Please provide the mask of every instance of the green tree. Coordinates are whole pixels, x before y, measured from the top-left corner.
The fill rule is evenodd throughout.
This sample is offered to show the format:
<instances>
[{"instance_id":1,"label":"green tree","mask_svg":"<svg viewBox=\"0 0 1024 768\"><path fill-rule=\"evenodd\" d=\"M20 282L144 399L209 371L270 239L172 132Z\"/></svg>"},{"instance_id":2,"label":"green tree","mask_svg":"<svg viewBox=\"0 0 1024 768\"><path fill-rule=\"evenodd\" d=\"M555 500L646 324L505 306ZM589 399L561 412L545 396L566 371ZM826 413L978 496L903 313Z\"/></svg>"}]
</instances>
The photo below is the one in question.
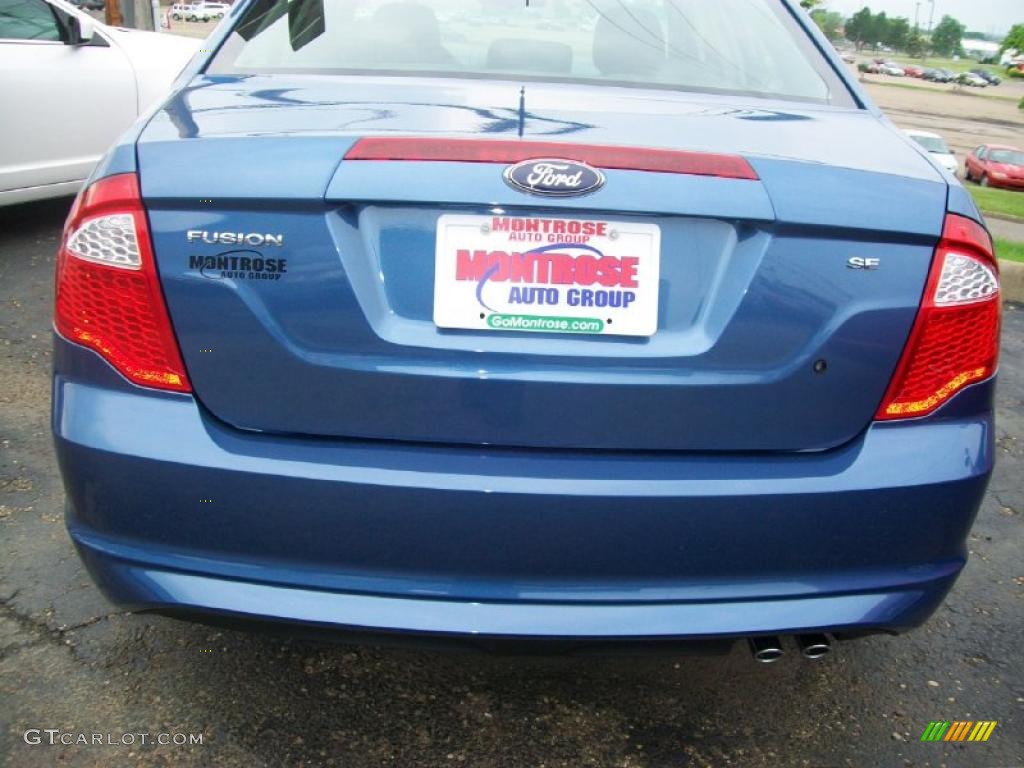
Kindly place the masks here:
<instances>
[{"instance_id":1,"label":"green tree","mask_svg":"<svg viewBox=\"0 0 1024 768\"><path fill-rule=\"evenodd\" d=\"M1000 49L1000 54L1012 49L1016 50L1024 54L1024 23L1018 23L1013 26L1007 36L1002 42Z\"/></svg>"},{"instance_id":2,"label":"green tree","mask_svg":"<svg viewBox=\"0 0 1024 768\"><path fill-rule=\"evenodd\" d=\"M966 29L965 25L948 15L944 15L942 19L932 32L931 47L934 52L941 56L951 56L961 52L961 43Z\"/></svg>"},{"instance_id":3,"label":"green tree","mask_svg":"<svg viewBox=\"0 0 1024 768\"><path fill-rule=\"evenodd\" d=\"M912 30L908 36L904 45L904 49L907 54L912 57L923 57L927 51L927 40L918 32Z\"/></svg>"},{"instance_id":4,"label":"green tree","mask_svg":"<svg viewBox=\"0 0 1024 768\"><path fill-rule=\"evenodd\" d=\"M909 19L900 17L889 20L881 40L885 45L902 50L906 49L908 40L911 34L911 25Z\"/></svg>"},{"instance_id":5,"label":"green tree","mask_svg":"<svg viewBox=\"0 0 1024 768\"><path fill-rule=\"evenodd\" d=\"M801 0L800 4L806 10L810 11L816 8L824 1L822 0Z\"/></svg>"},{"instance_id":6,"label":"green tree","mask_svg":"<svg viewBox=\"0 0 1024 768\"><path fill-rule=\"evenodd\" d=\"M874 19L873 25L874 29L874 44L879 45L879 43L886 45L886 38L889 37L889 26L891 23L885 11L881 11Z\"/></svg>"},{"instance_id":7,"label":"green tree","mask_svg":"<svg viewBox=\"0 0 1024 768\"><path fill-rule=\"evenodd\" d=\"M830 41L834 41L842 37L843 18L841 14L822 9L818 9L811 12L812 18Z\"/></svg>"},{"instance_id":8,"label":"green tree","mask_svg":"<svg viewBox=\"0 0 1024 768\"><path fill-rule=\"evenodd\" d=\"M845 28L847 38L855 43L858 50L862 49L864 45L871 41L871 36L873 33L873 16L870 8L865 7L854 14L846 23Z\"/></svg>"},{"instance_id":9,"label":"green tree","mask_svg":"<svg viewBox=\"0 0 1024 768\"><path fill-rule=\"evenodd\" d=\"M877 50L878 45L884 41L889 27L889 21L885 12L883 11L874 16L870 25L871 31L871 39L869 41L873 48Z\"/></svg>"}]
</instances>

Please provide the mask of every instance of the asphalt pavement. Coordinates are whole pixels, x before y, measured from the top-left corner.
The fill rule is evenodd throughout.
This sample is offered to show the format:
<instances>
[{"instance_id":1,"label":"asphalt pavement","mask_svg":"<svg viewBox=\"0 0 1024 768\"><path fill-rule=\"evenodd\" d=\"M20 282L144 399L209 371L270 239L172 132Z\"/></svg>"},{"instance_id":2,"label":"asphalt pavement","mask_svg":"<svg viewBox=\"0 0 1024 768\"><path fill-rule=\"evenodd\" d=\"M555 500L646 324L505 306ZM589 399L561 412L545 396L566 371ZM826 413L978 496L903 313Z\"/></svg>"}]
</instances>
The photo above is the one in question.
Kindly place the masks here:
<instances>
[{"instance_id":1,"label":"asphalt pavement","mask_svg":"<svg viewBox=\"0 0 1024 768\"><path fill-rule=\"evenodd\" d=\"M970 540L971 562L946 602L927 625L903 637L876 637L839 645L829 659L812 664L792 652L775 665L756 665L741 644L728 656L558 657L500 656L328 644L270 634L214 629L161 617L128 614L103 600L79 564L62 524L63 495L49 437L50 322L53 258L68 200L0 210L0 766L30 766L400 766L539 767L543 766L864 768L931 767L1024 768L1024 307L1007 307L999 390L998 467ZM991 720L999 723L986 743L920 742L923 730L933 720ZM189 734L202 744L154 744L160 734Z\"/></svg>"}]
</instances>

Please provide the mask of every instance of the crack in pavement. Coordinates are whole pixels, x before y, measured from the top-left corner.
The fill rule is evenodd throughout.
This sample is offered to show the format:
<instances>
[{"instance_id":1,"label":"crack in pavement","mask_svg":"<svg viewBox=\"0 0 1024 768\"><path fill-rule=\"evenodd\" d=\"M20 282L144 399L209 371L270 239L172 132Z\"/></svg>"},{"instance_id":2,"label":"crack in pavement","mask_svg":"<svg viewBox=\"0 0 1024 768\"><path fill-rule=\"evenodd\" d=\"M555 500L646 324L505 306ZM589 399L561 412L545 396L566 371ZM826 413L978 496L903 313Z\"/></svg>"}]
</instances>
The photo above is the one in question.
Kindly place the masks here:
<instances>
[{"instance_id":1,"label":"crack in pavement","mask_svg":"<svg viewBox=\"0 0 1024 768\"><path fill-rule=\"evenodd\" d=\"M1008 510L1014 515L1018 515L1019 513L1017 509L1011 505L1003 501L999 493L989 490L992 496L1000 506L1003 510Z\"/></svg>"},{"instance_id":2,"label":"crack in pavement","mask_svg":"<svg viewBox=\"0 0 1024 768\"><path fill-rule=\"evenodd\" d=\"M0 599L0 617L8 619L34 638L34 642L24 643L12 643L0 648L0 660L3 660L23 649L47 643L61 647L67 647L71 644L66 635L70 633L96 624L102 621L113 617L130 615L132 611L113 612L93 617L72 625L62 625L52 629L44 621L18 611L14 607L13 602L21 590L17 590L8 596Z\"/></svg>"}]
</instances>

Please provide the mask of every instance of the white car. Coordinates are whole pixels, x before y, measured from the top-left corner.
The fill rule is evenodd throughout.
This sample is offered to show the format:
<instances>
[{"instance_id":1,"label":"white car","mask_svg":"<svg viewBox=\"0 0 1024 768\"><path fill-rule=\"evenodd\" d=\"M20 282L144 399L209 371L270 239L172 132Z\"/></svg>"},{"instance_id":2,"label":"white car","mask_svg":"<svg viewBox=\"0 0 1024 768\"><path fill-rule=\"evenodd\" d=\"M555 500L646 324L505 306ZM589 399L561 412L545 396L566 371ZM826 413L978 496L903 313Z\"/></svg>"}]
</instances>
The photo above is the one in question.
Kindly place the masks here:
<instances>
[{"instance_id":1,"label":"white car","mask_svg":"<svg viewBox=\"0 0 1024 768\"><path fill-rule=\"evenodd\" d=\"M101 156L121 133L168 90L171 83L201 45L201 41L177 36L108 27L62 0L0 0L0 91L4 100L0 120L0 206L75 193Z\"/></svg>"},{"instance_id":2,"label":"white car","mask_svg":"<svg viewBox=\"0 0 1024 768\"><path fill-rule=\"evenodd\" d=\"M972 87L985 88L989 86L989 82L975 73L967 72L959 75L955 82L962 85L967 85Z\"/></svg>"},{"instance_id":3,"label":"white car","mask_svg":"<svg viewBox=\"0 0 1024 768\"><path fill-rule=\"evenodd\" d=\"M906 75L904 68L890 62L886 62L880 65L879 70L882 74L895 77L903 77Z\"/></svg>"},{"instance_id":4,"label":"white car","mask_svg":"<svg viewBox=\"0 0 1024 768\"><path fill-rule=\"evenodd\" d=\"M213 18L221 19L231 8L230 4L219 2L204 2L200 4L210 13L211 13Z\"/></svg>"},{"instance_id":5,"label":"white car","mask_svg":"<svg viewBox=\"0 0 1024 768\"><path fill-rule=\"evenodd\" d=\"M930 153L933 158L942 166L955 175L958 170L958 162L954 153L949 148L944 139L937 134L918 130L905 130L906 134Z\"/></svg>"},{"instance_id":6,"label":"white car","mask_svg":"<svg viewBox=\"0 0 1024 768\"><path fill-rule=\"evenodd\" d=\"M227 9L226 4L196 2L198 3L177 3L171 6L170 13L173 20L201 21L205 22L223 17Z\"/></svg>"}]
</instances>

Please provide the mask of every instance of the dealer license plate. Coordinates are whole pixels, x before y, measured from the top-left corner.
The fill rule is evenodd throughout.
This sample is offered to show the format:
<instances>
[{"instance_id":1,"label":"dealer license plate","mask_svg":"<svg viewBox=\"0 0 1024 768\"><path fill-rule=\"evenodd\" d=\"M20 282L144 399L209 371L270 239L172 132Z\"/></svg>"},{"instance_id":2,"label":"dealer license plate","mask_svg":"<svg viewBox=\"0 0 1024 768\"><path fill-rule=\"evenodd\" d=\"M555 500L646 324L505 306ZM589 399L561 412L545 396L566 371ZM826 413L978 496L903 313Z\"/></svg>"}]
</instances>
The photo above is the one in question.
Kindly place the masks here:
<instances>
[{"instance_id":1,"label":"dealer license plate","mask_svg":"<svg viewBox=\"0 0 1024 768\"><path fill-rule=\"evenodd\" d=\"M595 219L484 215L441 215L437 224L433 321L442 328L519 332L651 336L657 331L660 257L660 228L654 224Z\"/></svg>"}]
</instances>

